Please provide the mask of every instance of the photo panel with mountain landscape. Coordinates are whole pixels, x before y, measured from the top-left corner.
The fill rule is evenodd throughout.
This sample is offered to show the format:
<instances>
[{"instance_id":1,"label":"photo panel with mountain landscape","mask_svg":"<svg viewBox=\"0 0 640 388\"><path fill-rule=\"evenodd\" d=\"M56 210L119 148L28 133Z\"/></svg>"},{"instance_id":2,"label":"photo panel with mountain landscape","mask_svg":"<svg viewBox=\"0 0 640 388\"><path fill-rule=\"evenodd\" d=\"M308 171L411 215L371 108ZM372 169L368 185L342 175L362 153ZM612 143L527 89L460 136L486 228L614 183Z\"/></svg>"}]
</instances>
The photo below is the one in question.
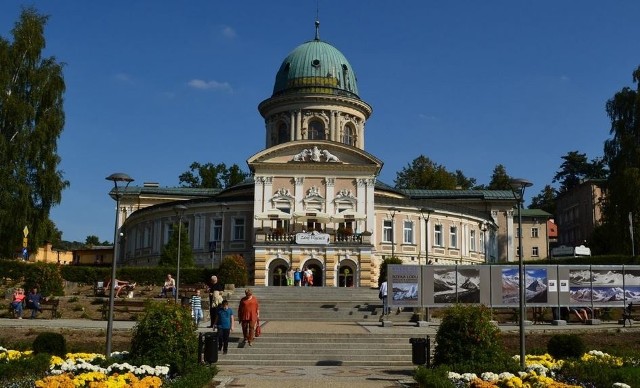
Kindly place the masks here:
<instances>
[{"instance_id":1,"label":"photo panel with mountain landscape","mask_svg":"<svg viewBox=\"0 0 640 388\"><path fill-rule=\"evenodd\" d=\"M640 267L636 266L624 266L624 286L626 303L632 302L633 304L640 303Z\"/></svg>"},{"instance_id":2,"label":"photo panel with mountain landscape","mask_svg":"<svg viewBox=\"0 0 640 388\"><path fill-rule=\"evenodd\" d=\"M456 299L458 303L480 303L480 292L481 288L480 275L480 268L477 266L469 267L457 266L456 283L457 286L456 291Z\"/></svg>"},{"instance_id":3,"label":"photo panel with mountain landscape","mask_svg":"<svg viewBox=\"0 0 640 388\"><path fill-rule=\"evenodd\" d=\"M548 269L545 267L539 267L527 266L525 269L525 299L527 304L534 305L538 304L545 305L548 303Z\"/></svg>"},{"instance_id":4,"label":"photo panel with mountain landscape","mask_svg":"<svg viewBox=\"0 0 640 388\"><path fill-rule=\"evenodd\" d=\"M452 304L456 303L457 293L457 270L456 266L439 266L433 269L433 296L435 304Z\"/></svg>"},{"instance_id":5,"label":"photo panel with mountain landscape","mask_svg":"<svg viewBox=\"0 0 640 388\"><path fill-rule=\"evenodd\" d=\"M501 273L502 304L507 305L518 305L520 300L519 291L519 268L515 266L513 267L506 267L502 268Z\"/></svg>"}]
</instances>

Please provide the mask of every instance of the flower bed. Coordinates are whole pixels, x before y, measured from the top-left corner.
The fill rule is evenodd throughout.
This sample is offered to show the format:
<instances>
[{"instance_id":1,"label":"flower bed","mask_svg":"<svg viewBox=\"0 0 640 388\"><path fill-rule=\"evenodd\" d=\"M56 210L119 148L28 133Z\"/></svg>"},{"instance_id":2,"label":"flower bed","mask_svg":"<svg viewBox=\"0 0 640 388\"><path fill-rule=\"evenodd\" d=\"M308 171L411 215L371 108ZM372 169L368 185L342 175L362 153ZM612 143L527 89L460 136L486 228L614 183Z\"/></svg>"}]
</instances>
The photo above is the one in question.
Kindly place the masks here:
<instances>
[{"instance_id":1,"label":"flower bed","mask_svg":"<svg viewBox=\"0 0 640 388\"><path fill-rule=\"evenodd\" d=\"M565 364L571 362L596 363L603 367L621 367L625 365L625 360L596 350L584 354L579 361L574 361L556 360L548 354L540 355L527 355L525 361L526 368L525 371L514 374L506 372L498 374L490 372L483 373L479 376L472 373L463 373L449 372L448 377L456 387L484 388L487 387L523 387L536 388L540 387L567 388L579 388L584 386L554 380ZM615 383L612 387L621 388L630 388L629 384L619 383ZM515 356L514 359L519 360L519 356Z\"/></svg>"},{"instance_id":2,"label":"flower bed","mask_svg":"<svg viewBox=\"0 0 640 388\"><path fill-rule=\"evenodd\" d=\"M159 366L153 367L146 365L138 366L116 362L106 367L102 366L107 361L105 355L90 353L67 353L64 358L52 356L50 360L50 365L47 376L35 381L35 387L58 387L62 388L89 387L97 388L106 387L129 387L142 388L161 387L169 372L169 366ZM10 350L0 347L0 363L7 363L22 359L26 359L33 356L33 351L22 351ZM127 353L112 353L112 359L122 359Z\"/></svg>"}]
</instances>

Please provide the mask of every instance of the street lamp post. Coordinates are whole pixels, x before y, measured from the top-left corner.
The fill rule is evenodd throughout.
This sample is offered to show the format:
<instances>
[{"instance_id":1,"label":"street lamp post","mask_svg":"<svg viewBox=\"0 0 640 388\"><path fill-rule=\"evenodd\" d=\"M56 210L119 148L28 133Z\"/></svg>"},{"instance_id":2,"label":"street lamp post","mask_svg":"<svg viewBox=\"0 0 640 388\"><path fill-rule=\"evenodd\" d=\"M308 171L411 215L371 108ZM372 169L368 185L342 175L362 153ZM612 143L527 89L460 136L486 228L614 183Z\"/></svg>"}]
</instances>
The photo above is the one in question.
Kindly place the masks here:
<instances>
[{"instance_id":1,"label":"street lamp post","mask_svg":"<svg viewBox=\"0 0 640 388\"><path fill-rule=\"evenodd\" d=\"M116 202L116 212L114 232L114 242L111 275L109 297L109 308L107 329L106 350L107 357L110 357L112 349L113 319L113 315L116 281L116 265L118 250L119 209L119 205L121 197L128 186L134 179L124 173L114 173L104 179L114 181L114 194ZM119 188L118 183L123 181L125 184L124 188Z\"/></svg>"},{"instance_id":2,"label":"street lamp post","mask_svg":"<svg viewBox=\"0 0 640 388\"><path fill-rule=\"evenodd\" d=\"M400 211L397 208L393 207L389 209L391 216L392 220L391 237L391 257L395 259L395 214Z\"/></svg>"},{"instance_id":3,"label":"street lamp post","mask_svg":"<svg viewBox=\"0 0 640 388\"><path fill-rule=\"evenodd\" d=\"M175 212L178 217L178 238L177 261L176 284L175 303L177 304L179 296L180 272L181 247L181 235L182 221L185 210L186 211L187 207L183 205L175 205L173 208Z\"/></svg>"},{"instance_id":4,"label":"street lamp post","mask_svg":"<svg viewBox=\"0 0 640 388\"><path fill-rule=\"evenodd\" d=\"M520 357L520 366L523 371L525 368L525 330L524 326L526 310L525 307L525 277L523 261L522 236L522 224L521 209L524 202L524 193L526 188L532 186L531 182L524 179L518 178L510 180L510 183L514 197L517 201L518 211L518 253L519 259L518 263L519 273L519 313Z\"/></svg>"},{"instance_id":5,"label":"street lamp post","mask_svg":"<svg viewBox=\"0 0 640 388\"><path fill-rule=\"evenodd\" d=\"M422 218L425 220L425 264L429 264L429 235L428 224L430 216L433 212L433 209L429 208L421 208L420 210ZM425 216L426 213L426 218ZM420 261L419 264L420 266Z\"/></svg>"}]
</instances>

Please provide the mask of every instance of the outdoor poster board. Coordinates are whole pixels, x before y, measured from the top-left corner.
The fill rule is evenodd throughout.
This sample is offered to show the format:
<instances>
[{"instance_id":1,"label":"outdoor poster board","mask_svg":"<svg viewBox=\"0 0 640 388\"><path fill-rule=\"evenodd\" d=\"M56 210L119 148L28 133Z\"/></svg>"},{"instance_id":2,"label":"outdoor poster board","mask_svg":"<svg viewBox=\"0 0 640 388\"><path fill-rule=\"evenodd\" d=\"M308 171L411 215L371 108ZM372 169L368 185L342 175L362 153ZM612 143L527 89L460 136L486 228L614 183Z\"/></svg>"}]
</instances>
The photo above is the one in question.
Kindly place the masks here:
<instances>
[{"instance_id":1,"label":"outdoor poster board","mask_svg":"<svg viewBox=\"0 0 640 388\"><path fill-rule=\"evenodd\" d=\"M631 302L635 304L640 304L640 266L624 266L624 278L625 300L625 304Z\"/></svg>"},{"instance_id":2,"label":"outdoor poster board","mask_svg":"<svg viewBox=\"0 0 640 388\"><path fill-rule=\"evenodd\" d=\"M489 268L485 266L471 265L466 266L425 266L423 278L423 300L425 305L431 307L443 307L459 303L478 303L489 304L490 300L490 275Z\"/></svg>"},{"instance_id":3,"label":"outdoor poster board","mask_svg":"<svg viewBox=\"0 0 640 388\"><path fill-rule=\"evenodd\" d=\"M421 270L421 266L407 265L389 264L387 268L388 290L389 305L393 307L422 307L422 302L420 288L422 281Z\"/></svg>"}]
</instances>

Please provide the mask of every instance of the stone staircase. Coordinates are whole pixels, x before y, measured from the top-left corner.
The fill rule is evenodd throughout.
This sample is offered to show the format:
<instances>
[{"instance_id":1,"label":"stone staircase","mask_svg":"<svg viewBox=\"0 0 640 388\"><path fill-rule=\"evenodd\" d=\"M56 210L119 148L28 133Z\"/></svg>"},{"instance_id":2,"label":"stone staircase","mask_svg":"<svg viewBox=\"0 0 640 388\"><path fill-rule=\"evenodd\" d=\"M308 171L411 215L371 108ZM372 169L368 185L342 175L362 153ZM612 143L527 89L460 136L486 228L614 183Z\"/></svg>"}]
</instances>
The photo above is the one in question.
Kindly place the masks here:
<instances>
[{"instance_id":1,"label":"stone staircase","mask_svg":"<svg viewBox=\"0 0 640 388\"><path fill-rule=\"evenodd\" d=\"M378 290L367 288L302 287L250 287L260 303L260 314L262 320L322 321L333 322L337 321L368 322L379 321L382 313L382 302L378 297ZM239 301L244 295L244 288L237 288L228 298L231 308L237 308ZM408 309L397 314L394 312L393 322L410 322L413 318L413 311Z\"/></svg>"},{"instance_id":2,"label":"stone staircase","mask_svg":"<svg viewBox=\"0 0 640 388\"><path fill-rule=\"evenodd\" d=\"M286 325L287 321L307 322L311 326L313 322L351 322L355 325L359 322L365 325L378 325L383 304L378 298L378 290L366 288L283 287L251 287L260 304L261 321L264 325L263 333L250 347L242 342L242 333L239 325L232 334L227 355L219 354L217 365L274 366L364 366L412 367L410 335L390 332L384 334L372 333L318 333L311 330L307 333L294 332L288 333L269 331L270 323L277 321ZM394 324L409 325L413 315L412 311L404 311L393 315ZM244 295L244 288L238 288L231 295L226 295L232 308L236 311L240 300Z\"/></svg>"}]
</instances>

